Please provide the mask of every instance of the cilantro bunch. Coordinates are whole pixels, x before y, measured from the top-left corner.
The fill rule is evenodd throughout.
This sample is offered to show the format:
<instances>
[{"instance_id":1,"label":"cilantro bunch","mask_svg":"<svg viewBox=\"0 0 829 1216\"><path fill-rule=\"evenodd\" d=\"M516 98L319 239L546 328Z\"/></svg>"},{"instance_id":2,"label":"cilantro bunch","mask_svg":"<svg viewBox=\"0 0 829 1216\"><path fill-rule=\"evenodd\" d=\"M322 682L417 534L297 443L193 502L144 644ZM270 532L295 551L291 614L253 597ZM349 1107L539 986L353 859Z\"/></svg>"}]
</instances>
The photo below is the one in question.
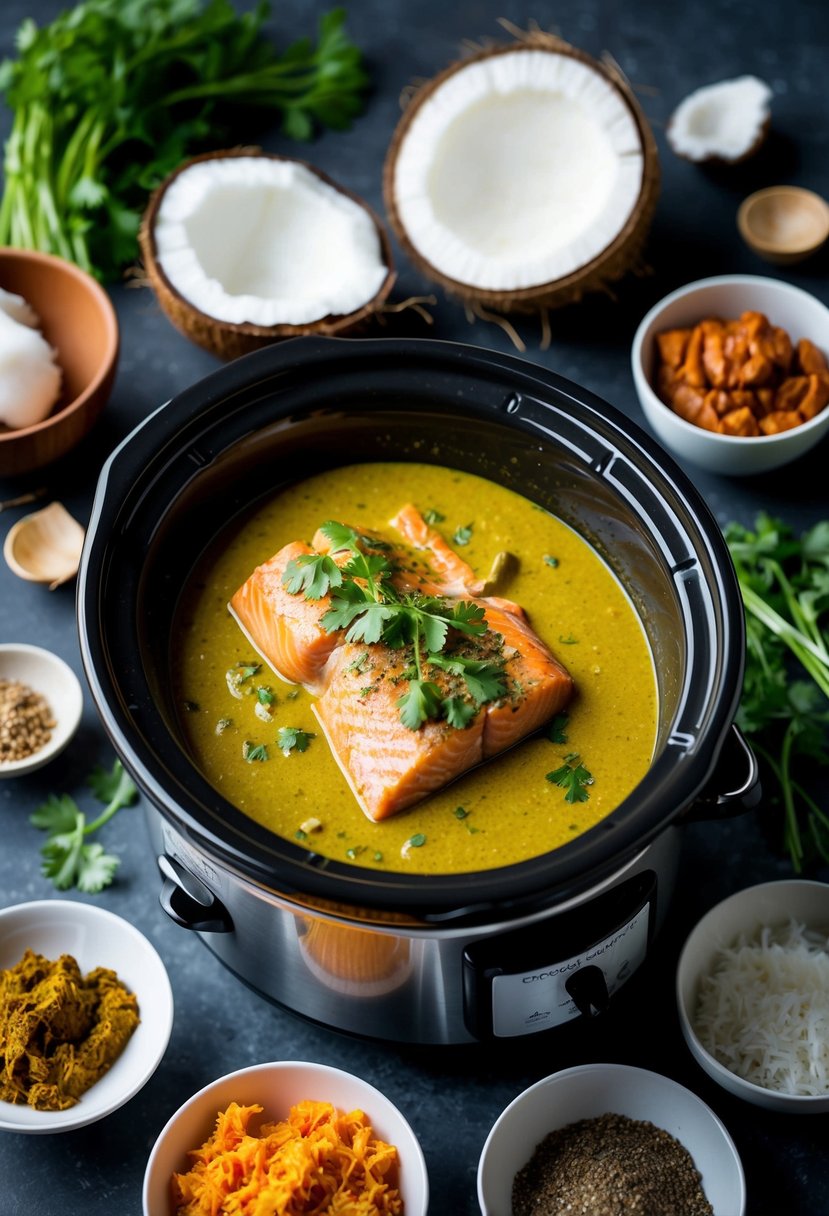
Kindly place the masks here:
<instances>
[{"instance_id":1,"label":"cilantro bunch","mask_svg":"<svg viewBox=\"0 0 829 1216\"><path fill-rule=\"evenodd\" d=\"M58 891L74 887L86 893L96 893L109 885L120 862L118 856L107 854L99 841L88 842L88 838L106 824L121 807L133 805L138 799L138 789L117 759L111 771L98 767L90 775L88 783L96 799L106 804L104 810L89 823L73 798L67 795L51 795L30 817L30 823L49 834L41 850L43 875L51 879Z\"/></svg>"},{"instance_id":2,"label":"cilantro bunch","mask_svg":"<svg viewBox=\"0 0 829 1216\"><path fill-rule=\"evenodd\" d=\"M0 65L0 87L14 113L13 128L5 146L4 191L0 208L0 243L55 253L107 279L136 257L138 226L149 192L194 151L240 138L256 111L279 111L284 133L293 139L309 139L317 124L344 129L360 109L367 80L359 52L344 35L344 10L334 9L321 18L317 46L303 38L280 53L260 33L270 8L265 1L241 16L227 0L84 0L41 29L27 18L17 32L18 57Z\"/></svg>"},{"instance_id":3,"label":"cilantro bunch","mask_svg":"<svg viewBox=\"0 0 829 1216\"><path fill-rule=\"evenodd\" d=\"M408 729L417 730L429 719L445 718L452 727L461 729L469 724L481 705L506 694L502 661L444 652L451 631L472 638L487 634L484 608L474 603L399 591L391 580L395 568L384 551L389 547L373 538L362 537L353 529L335 521L327 521L320 529L329 541L333 553L349 552L349 559L341 565L329 554L307 554L288 562L282 582L291 594L303 593L307 599L319 599L331 592L330 606L319 622L327 633L344 630L346 642L382 643L394 649L408 648L412 662L406 673L408 689L397 701L401 721ZM428 675L429 666L459 678L466 694L446 696Z\"/></svg>"},{"instance_id":4,"label":"cilantro bunch","mask_svg":"<svg viewBox=\"0 0 829 1216\"><path fill-rule=\"evenodd\" d=\"M808 768L827 763L827 739L829 735L829 521L822 521L798 538L785 523L761 512L752 530L734 521L726 526L725 536L736 569L746 613L746 669L738 722L773 778L783 807L782 841L797 872L812 857L829 863L829 816L808 792L802 778Z\"/></svg>"}]
</instances>

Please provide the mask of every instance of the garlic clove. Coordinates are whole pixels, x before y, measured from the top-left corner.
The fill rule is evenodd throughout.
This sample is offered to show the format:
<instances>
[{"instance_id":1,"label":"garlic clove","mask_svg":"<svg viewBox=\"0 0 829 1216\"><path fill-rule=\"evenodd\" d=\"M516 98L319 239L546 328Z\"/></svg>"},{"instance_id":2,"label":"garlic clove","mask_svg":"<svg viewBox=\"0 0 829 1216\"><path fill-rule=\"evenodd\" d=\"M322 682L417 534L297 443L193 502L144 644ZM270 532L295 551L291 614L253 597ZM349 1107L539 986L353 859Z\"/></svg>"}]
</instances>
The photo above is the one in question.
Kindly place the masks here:
<instances>
[{"instance_id":1,"label":"garlic clove","mask_svg":"<svg viewBox=\"0 0 829 1216\"><path fill-rule=\"evenodd\" d=\"M22 518L8 531L3 550L5 559L12 571L20 577L29 581L48 584L50 591L74 577L78 570L85 533L83 528L60 502L53 502L49 506Z\"/></svg>"}]
</instances>

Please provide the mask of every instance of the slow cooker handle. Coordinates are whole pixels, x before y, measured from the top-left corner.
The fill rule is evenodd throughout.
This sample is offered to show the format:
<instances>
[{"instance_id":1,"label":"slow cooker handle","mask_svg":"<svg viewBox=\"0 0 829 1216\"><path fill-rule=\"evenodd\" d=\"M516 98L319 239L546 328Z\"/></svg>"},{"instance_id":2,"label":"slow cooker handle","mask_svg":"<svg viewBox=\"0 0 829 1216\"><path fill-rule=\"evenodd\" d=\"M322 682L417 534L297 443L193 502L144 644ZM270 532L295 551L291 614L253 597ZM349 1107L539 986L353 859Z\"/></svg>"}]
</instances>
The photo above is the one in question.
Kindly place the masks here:
<instances>
[{"instance_id":1,"label":"slow cooker handle","mask_svg":"<svg viewBox=\"0 0 829 1216\"><path fill-rule=\"evenodd\" d=\"M757 759L740 729L732 723L719 756L714 773L708 785L681 817L683 822L692 822L733 817L756 807L761 799L762 792Z\"/></svg>"}]
</instances>

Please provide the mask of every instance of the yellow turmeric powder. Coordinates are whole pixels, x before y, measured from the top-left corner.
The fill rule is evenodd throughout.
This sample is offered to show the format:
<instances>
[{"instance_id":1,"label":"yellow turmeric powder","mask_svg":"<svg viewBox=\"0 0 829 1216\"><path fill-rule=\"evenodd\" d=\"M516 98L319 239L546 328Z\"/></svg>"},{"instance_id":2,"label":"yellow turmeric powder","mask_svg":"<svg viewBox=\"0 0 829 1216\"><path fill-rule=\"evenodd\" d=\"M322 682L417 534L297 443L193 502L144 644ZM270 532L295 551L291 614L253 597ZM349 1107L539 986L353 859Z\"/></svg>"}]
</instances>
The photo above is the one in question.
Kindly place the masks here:
<instances>
[{"instance_id":1,"label":"yellow turmeric powder","mask_svg":"<svg viewBox=\"0 0 829 1216\"><path fill-rule=\"evenodd\" d=\"M66 953L54 962L28 949L16 966L0 972L0 1099L13 1103L26 1104L40 1110L62 1110L71 1107L113 1065L139 1022L137 1001L112 970L100 967L83 976L76 960Z\"/></svg>"}]
</instances>

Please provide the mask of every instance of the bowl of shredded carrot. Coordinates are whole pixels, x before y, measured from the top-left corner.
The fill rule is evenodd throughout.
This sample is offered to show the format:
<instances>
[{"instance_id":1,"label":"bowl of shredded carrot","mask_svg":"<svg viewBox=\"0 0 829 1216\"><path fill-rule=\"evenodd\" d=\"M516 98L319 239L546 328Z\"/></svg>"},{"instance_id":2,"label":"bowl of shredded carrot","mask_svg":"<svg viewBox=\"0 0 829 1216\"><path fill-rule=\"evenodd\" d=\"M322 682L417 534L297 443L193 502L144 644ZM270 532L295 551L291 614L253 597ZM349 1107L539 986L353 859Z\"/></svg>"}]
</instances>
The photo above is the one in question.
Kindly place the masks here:
<instances>
[{"instance_id":1,"label":"bowl of shredded carrot","mask_svg":"<svg viewBox=\"0 0 829 1216\"><path fill-rule=\"evenodd\" d=\"M343 1214L350 1216L427 1216L428 1178L423 1153L415 1133L398 1108L381 1092L358 1077L335 1068L311 1062L282 1061L259 1064L222 1076L196 1093L173 1114L159 1134L148 1161L143 1186L143 1216L227 1216L242 1212L265 1212L279 1216Z\"/></svg>"}]
</instances>

